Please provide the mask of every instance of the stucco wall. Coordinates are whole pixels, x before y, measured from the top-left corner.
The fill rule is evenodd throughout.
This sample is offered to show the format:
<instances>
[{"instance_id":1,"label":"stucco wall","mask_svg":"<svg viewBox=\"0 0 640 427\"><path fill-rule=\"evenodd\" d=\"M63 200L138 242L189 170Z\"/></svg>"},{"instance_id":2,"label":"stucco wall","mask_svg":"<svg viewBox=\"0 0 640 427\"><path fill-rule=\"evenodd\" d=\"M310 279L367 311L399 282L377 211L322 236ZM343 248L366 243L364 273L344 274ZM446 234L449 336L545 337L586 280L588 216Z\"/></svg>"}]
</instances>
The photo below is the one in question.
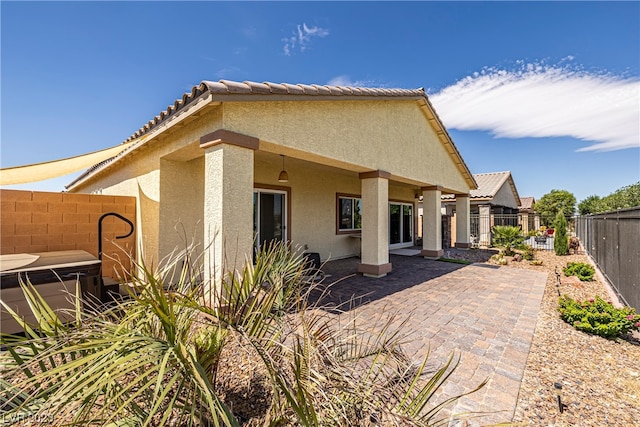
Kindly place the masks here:
<instances>
[{"instance_id":1,"label":"stucco wall","mask_svg":"<svg viewBox=\"0 0 640 427\"><path fill-rule=\"evenodd\" d=\"M397 177L426 185L439 185L452 190L468 193L469 188L419 107L415 101L347 101L333 102L319 101L231 103L224 104L224 128L253 136L265 141L296 150L296 155L306 159L314 155L361 167L360 171L375 170L384 170Z\"/></svg>"},{"instance_id":2,"label":"stucco wall","mask_svg":"<svg viewBox=\"0 0 640 427\"><path fill-rule=\"evenodd\" d=\"M502 206L518 209L518 203L515 198L515 197L508 180L504 184L498 191L492 200L492 204Z\"/></svg>"},{"instance_id":3,"label":"stucco wall","mask_svg":"<svg viewBox=\"0 0 640 427\"><path fill-rule=\"evenodd\" d=\"M336 198L338 193L343 194L361 195L361 182L356 173L315 166L303 161L287 158L284 164L289 176L289 183L279 183L277 179L282 166L280 161L271 161L267 156L262 156L255 161L255 187L285 187L290 189L290 199L292 213L290 234L293 244L302 247L307 244L309 251L319 252L322 260L340 258L360 254L360 240L349 235L336 233ZM411 187L395 183L389 183L389 199L413 203L414 191Z\"/></svg>"},{"instance_id":4,"label":"stucco wall","mask_svg":"<svg viewBox=\"0 0 640 427\"><path fill-rule=\"evenodd\" d=\"M203 220L204 198L204 156L190 161L183 161L161 160L160 179L160 199L164 202L159 204L159 237L158 248L160 257L164 257L176 249L181 250L192 244L201 246L193 248L197 252L203 250L202 245L204 238L204 224Z\"/></svg>"}]
</instances>

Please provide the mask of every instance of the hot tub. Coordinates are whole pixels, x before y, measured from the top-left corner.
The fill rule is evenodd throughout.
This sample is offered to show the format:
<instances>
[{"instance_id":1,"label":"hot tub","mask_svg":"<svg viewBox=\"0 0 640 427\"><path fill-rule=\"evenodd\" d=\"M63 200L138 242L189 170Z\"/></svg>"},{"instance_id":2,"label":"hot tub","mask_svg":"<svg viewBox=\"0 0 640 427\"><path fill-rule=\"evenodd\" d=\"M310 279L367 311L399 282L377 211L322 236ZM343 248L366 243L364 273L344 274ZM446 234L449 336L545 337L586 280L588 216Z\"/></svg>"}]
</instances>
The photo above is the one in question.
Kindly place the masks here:
<instances>
[{"instance_id":1,"label":"hot tub","mask_svg":"<svg viewBox=\"0 0 640 427\"><path fill-rule=\"evenodd\" d=\"M52 308L57 311L61 309L73 309L76 281L80 282L83 298L99 301L102 297L101 266L101 261L86 251L77 250L0 255L0 299L29 322L35 322L35 318L31 313L19 284L20 280L24 281L28 280ZM20 326L5 309L1 308L0 328L2 333L19 333L24 331ZM73 320L63 315L60 316L67 320Z\"/></svg>"}]
</instances>

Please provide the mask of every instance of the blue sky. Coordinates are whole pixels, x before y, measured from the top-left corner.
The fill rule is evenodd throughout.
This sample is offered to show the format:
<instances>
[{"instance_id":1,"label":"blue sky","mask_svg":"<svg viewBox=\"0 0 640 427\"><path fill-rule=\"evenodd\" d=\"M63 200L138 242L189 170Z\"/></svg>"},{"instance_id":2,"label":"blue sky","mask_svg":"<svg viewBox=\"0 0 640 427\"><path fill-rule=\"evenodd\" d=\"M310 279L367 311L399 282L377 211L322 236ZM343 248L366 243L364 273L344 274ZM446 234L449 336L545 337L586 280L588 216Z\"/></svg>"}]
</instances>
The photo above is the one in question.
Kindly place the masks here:
<instances>
[{"instance_id":1,"label":"blue sky","mask_svg":"<svg viewBox=\"0 0 640 427\"><path fill-rule=\"evenodd\" d=\"M69 157L113 146L125 139L201 81L222 79L397 88L424 88L473 174L510 170L521 195L539 198L553 189L570 190L579 201L593 194L604 196L640 180L640 2L134 2L1 2L1 167L9 167ZM61 191L74 175L10 188Z\"/></svg>"}]
</instances>

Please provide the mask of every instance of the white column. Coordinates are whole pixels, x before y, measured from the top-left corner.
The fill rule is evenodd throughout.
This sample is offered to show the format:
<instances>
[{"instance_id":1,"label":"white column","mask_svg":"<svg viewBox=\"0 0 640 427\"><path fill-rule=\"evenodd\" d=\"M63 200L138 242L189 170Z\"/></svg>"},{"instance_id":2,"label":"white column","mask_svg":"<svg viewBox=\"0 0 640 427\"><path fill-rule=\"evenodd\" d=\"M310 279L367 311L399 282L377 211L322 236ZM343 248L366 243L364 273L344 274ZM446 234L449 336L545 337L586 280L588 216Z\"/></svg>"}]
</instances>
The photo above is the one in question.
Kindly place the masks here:
<instances>
[{"instance_id":1,"label":"white column","mask_svg":"<svg viewBox=\"0 0 640 427\"><path fill-rule=\"evenodd\" d=\"M204 150L204 197L203 222L205 251L204 258L204 274L209 286L219 288L222 278L227 272L242 269L247 261L251 262L253 247L253 198L254 176L254 151L258 146L258 139L223 130L201 137L201 146ZM217 301L208 301L213 305L218 305ZM189 209L188 205L183 209Z\"/></svg>"},{"instance_id":2,"label":"white column","mask_svg":"<svg viewBox=\"0 0 640 427\"><path fill-rule=\"evenodd\" d=\"M470 200L469 195L456 195L456 239L455 246L456 248L467 249L470 247Z\"/></svg>"},{"instance_id":3,"label":"white column","mask_svg":"<svg viewBox=\"0 0 640 427\"><path fill-rule=\"evenodd\" d=\"M442 247L442 223L441 200L442 189L440 186L422 187L423 195L423 246L421 254L426 258L431 259L436 259L440 257L444 254Z\"/></svg>"},{"instance_id":4,"label":"white column","mask_svg":"<svg viewBox=\"0 0 640 427\"><path fill-rule=\"evenodd\" d=\"M489 246L491 242L491 205L479 205L479 246Z\"/></svg>"},{"instance_id":5,"label":"white column","mask_svg":"<svg viewBox=\"0 0 640 427\"><path fill-rule=\"evenodd\" d=\"M389 173L382 171L360 173L362 197L362 224L361 247L361 262L358 266L358 271L369 277L382 277L392 270L392 266L389 262L389 217L388 194L388 183Z\"/></svg>"}]
</instances>

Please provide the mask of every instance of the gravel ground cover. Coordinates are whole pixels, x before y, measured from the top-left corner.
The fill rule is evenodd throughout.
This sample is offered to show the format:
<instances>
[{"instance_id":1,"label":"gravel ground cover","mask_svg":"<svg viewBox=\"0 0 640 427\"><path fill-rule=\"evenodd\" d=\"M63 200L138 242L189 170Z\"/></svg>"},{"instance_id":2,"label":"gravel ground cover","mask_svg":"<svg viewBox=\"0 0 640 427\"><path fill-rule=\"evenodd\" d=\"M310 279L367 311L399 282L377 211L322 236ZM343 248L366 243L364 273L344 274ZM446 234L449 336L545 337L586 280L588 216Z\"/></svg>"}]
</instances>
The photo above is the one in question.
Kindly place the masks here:
<instances>
[{"instance_id":1,"label":"gravel ground cover","mask_svg":"<svg viewBox=\"0 0 640 427\"><path fill-rule=\"evenodd\" d=\"M547 283L518 399L513 425L524 426L640 426L640 337L637 333L618 340L609 340L579 331L560 319L557 309L558 303L558 291L575 299L585 300L599 296L606 300L618 302L598 273L592 282L581 282L575 277L565 277L561 270L570 262L590 262L588 255L580 254L557 257L553 251L536 251L535 257L543 262L539 267L524 261L517 262L509 258L508 268L532 269L548 273ZM486 262L486 251L478 250L460 254L460 258ZM565 406L560 414L554 383L562 383L562 401ZM557 287L556 270L560 273L560 283ZM458 251L451 257L458 257Z\"/></svg>"}]
</instances>

